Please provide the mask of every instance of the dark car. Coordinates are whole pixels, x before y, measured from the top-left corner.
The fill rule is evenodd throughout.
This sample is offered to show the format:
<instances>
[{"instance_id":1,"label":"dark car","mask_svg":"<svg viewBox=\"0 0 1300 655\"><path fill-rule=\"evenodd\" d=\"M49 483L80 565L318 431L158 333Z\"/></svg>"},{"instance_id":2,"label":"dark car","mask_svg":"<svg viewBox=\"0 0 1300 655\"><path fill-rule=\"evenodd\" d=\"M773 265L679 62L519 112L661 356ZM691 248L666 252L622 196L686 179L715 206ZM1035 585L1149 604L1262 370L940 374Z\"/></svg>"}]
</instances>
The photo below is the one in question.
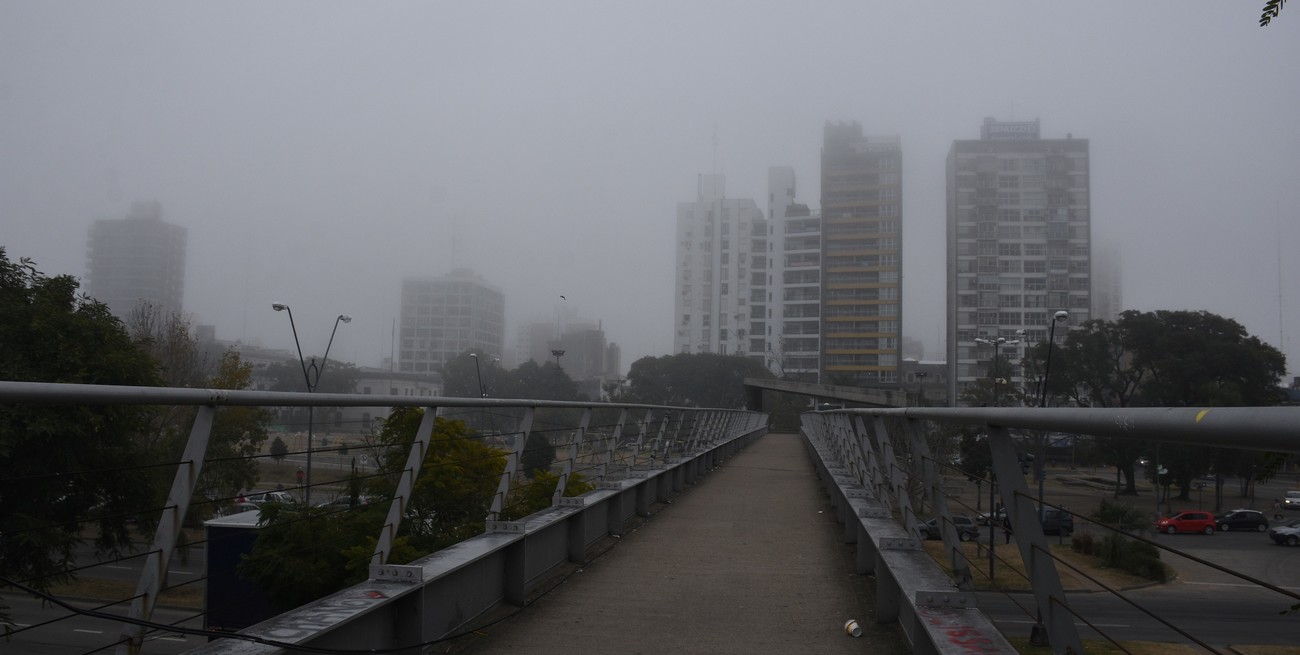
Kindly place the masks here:
<instances>
[{"instance_id":1,"label":"dark car","mask_svg":"<svg viewBox=\"0 0 1300 655\"><path fill-rule=\"evenodd\" d=\"M959 515L951 517L952 525L956 528L959 540L964 542L976 539L979 534L979 528L975 521L968 517ZM942 535L938 517L932 518L918 526L919 536L923 539L941 539Z\"/></svg>"},{"instance_id":2,"label":"dark car","mask_svg":"<svg viewBox=\"0 0 1300 655\"><path fill-rule=\"evenodd\" d=\"M1070 512L1061 510L1053 507L1047 507L1042 510L1042 529L1044 534L1058 534L1062 536L1071 536L1074 527L1073 516Z\"/></svg>"},{"instance_id":3,"label":"dark car","mask_svg":"<svg viewBox=\"0 0 1300 655\"><path fill-rule=\"evenodd\" d=\"M1259 511L1244 509L1236 509L1214 518L1219 531L1254 531L1263 532L1268 530L1269 524L1267 517Z\"/></svg>"},{"instance_id":4,"label":"dark car","mask_svg":"<svg viewBox=\"0 0 1300 655\"><path fill-rule=\"evenodd\" d=\"M1208 512L1198 511L1185 511L1166 518L1161 518L1156 525L1156 531L1171 534L1182 532L1187 533L1203 533L1209 535L1215 534L1216 526L1215 517Z\"/></svg>"},{"instance_id":5,"label":"dark car","mask_svg":"<svg viewBox=\"0 0 1300 655\"><path fill-rule=\"evenodd\" d=\"M1280 545L1295 546L1300 544L1300 519L1292 519L1281 525L1271 528L1268 532L1268 536L1276 543Z\"/></svg>"}]
</instances>

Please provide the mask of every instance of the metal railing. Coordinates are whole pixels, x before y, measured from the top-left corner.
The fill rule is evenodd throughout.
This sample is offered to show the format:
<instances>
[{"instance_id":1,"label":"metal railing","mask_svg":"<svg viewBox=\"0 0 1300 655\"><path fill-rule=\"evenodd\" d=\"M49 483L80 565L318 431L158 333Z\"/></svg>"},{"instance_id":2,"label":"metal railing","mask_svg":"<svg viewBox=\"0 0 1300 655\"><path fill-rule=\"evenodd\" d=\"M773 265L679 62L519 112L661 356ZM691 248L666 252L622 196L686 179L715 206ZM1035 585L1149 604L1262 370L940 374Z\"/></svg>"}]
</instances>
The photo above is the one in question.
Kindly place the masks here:
<instances>
[{"instance_id":1,"label":"metal railing","mask_svg":"<svg viewBox=\"0 0 1300 655\"><path fill-rule=\"evenodd\" d=\"M1051 552L1039 515L1042 506L1027 485L1014 437L1040 438L1048 432L1285 453L1300 453L1300 407L1236 407L1228 408L1123 408L1119 409L957 408L855 409L808 413L802 416L803 433L831 500L845 526L845 541L858 543L858 569L877 576L877 620L898 620L917 651L949 653L971 645L985 652L1015 652L990 618L976 611L972 569L960 542L965 541L953 521L952 500L943 481L945 471L964 480L968 474L932 456L926 428L941 425L972 428L986 435L1006 517L1031 586L1034 606L1026 612L1036 620L1032 640L1050 643L1055 653L1085 652L1076 621L1119 644L1069 603L1058 570L1059 557ZM943 573L921 547L923 529L912 507L928 499L939 527L952 576ZM1108 586L1098 583L1142 613L1210 652L1221 652L1194 634L1194 627L1180 627ZM1300 593L1199 559L1195 560L1274 593L1286 604L1300 600ZM1127 535L1169 552L1182 553L1149 539ZM989 556L992 567L994 546L990 531ZM1090 517L1074 514L1074 519L1091 524Z\"/></svg>"},{"instance_id":2,"label":"metal railing","mask_svg":"<svg viewBox=\"0 0 1300 655\"><path fill-rule=\"evenodd\" d=\"M600 538L623 531L624 524L767 431L766 414L739 410L520 399L444 398L0 382L0 405L120 406L190 406L198 408L179 460L164 464L175 471L163 508L140 508L141 513L156 512L157 527L140 553L55 573L84 573L98 565L114 567L127 560L145 558L134 595L89 607L42 593L67 613L26 625L11 619L10 638L21 641L23 633L39 629L73 631L59 627L64 620L80 617L121 623L120 636L82 651L140 652L148 639L165 633L215 635L189 626L204 614L185 617L168 626L152 619L173 558L188 545L178 542L189 510L204 505L229 505L238 498L195 497L195 490L207 457L214 420L227 407L417 407L425 410L412 441L399 444L404 462L383 523L375 538L370 580L334 598L330 597L245 630L239 636L212 642L203 652L235 652L248 641L280 647L321 645L413 649L443 638L501 602L520 603L546 573L566 561L582 561L583 552ZM483 522L486 532L402 567L388 564L434 435L435 417L462 420L476 427L471 437L501 449L505 465ZM548 507L521 518L505 520L514 487L521 483L526 443L538 433L557 451L550 469L558 478ZM377 612L398 613L409 619L413 610L421 619L399 630L374 632L370 626ZM351 452L364 451L378 463L392 456L391 444L378 447L364 441ZM451 607L412 599L435 587L454 600ZM31 592L30 580L0 581L0 594ZM565 485L580 479L593 490L574 497ZM309 497L303 485L290 485L285 491L297 497ZM83 470L49 471L72 480ZM338 482L316 482L317 489L337 488ZM485 590L481 580L498 580L495 590ZM262 451L253 460L285 456ZM139 475L138 471L114 471L115 475ZM365 602L355 600L358 593L370 594ZM396 579L420 580L415 586ZM475 583L464 587L466 575ZM313 520L330 520L328 513Z\"/></svg>"}]
</instances>

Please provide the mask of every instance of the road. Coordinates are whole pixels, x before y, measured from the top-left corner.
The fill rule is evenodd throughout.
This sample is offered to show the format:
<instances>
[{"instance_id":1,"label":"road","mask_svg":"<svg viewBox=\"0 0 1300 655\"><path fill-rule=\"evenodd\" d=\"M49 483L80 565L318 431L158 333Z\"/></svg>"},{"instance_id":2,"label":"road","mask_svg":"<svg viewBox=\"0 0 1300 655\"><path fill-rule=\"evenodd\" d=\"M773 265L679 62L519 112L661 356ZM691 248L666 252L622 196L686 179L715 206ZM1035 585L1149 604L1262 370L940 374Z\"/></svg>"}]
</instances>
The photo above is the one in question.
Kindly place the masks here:
<instances>
[{"instance_id":1,"label":"road","mask_svg":"<svg viewBox=\"0 0 1300 655\"><path fill-rule=\"evenodd\" d=\"M1214 646L1253 644L1295 645L1299 616L1279 614L1298 600L1257 586L1232 575L1166 551L1161 558L1176 569L1179 576L1171 583L1125 592L1125 597L1170 623ZM1211 535L1154 535L1155 542L1300 594L1300 549L1274 545L1265 534L1236 532ZM1116 596L1106 593L1070 593L1069 605L1084 618L1115 639L1188 643L1188 639ZM1007 634L1027 636L1033 621L1023 608L1034 608L1034 599L1028 594L980 593L980 606ZM1081 621L1076 621L1085 639L1099 636Z\"/></svg>"},{"instance_id":2,"label":"road","mask_svg":"<svg viewBox=\"0 0 1300 655\"><path fill-rule=\"evenodd\" d=\"M122 624L109 620L81 616L61 607L45 604L41 599L7 593L2 600L11 607L8 611L15 623L16 634L10 636L4 644L4 652L37 655L79 655L113 644L118 640ZM206 643L206 638L175 633L156 633L148 636L146 652L166 655L182 652ZM199 611L167 608L156 608L152 621L171 625L183 621L181 625L197 629L202 629L202 618L193 618ZM66 601L80 608L92 609L101 603L91 601ZM105 608L106 613L125 614L125 607Z\"/></svg>"}]
</instances>

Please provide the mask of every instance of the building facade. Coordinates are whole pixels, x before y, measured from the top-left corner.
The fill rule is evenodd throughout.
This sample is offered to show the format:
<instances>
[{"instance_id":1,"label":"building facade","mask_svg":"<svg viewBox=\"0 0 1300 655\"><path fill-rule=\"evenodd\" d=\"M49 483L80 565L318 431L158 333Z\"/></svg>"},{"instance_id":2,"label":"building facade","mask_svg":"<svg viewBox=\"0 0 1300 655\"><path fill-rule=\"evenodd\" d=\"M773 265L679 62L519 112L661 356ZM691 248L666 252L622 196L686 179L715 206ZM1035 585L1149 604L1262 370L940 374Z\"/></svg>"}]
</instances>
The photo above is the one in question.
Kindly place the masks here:
<instances>
[{"instance_id":1,"label":"building facade","mask_svg":"<svg viewBox=\"0 0 1300 655\"><path fill-rule=\"evenodd\" d=\"M127 218L95 221L89 229L87 251L87 294L108 305L113 314L125 320L140 303L147 303L162 316L182 313L185 276L187 230L183 227L163 222L160 202L136 202Z\"/></svg>"},{"instance_id":2,"label":"building facade","mask_svg":"<svg viewBox=\"0 0 1300 655\"><path fill-rule=\"evenodd\" d=\"M771 167L769 171L769 190L767 226L766 289L752 288L751 293L760 295L753 304L766 303L767 316L752 320L750 332L753 352L765 352L767 368L783 379L819 382L821 330L821 216L810 211L807 206L796 202L796 176L791 167Z\"/></svg>"},{"instance_id":3,"label":"building facade","mask_svg":"<svg viewBox=\"0 0 1300 655\"><path fill-rule=\"evenodd\" d=\"M458 269L441 278L405 278L402 282L400 327L399 370L404 373L422 373L439 372L445 362L466 352L475 352L485 357L500 357L504 350L504 295L500 290L469 269Z\"/></svg>"},{"instance_id":4,"label":"building facade","mask_svg":"<svg viewBox=\"0 0 1300 655\"><path fill-rule=\"evenodd\" d=\"M1068 311L1068 319L1054 331L1059 341L1070 326L1092 318L1089 142L1085 139L1042 139L1038 122L1000 122L988 117L981 128L981 139L954 141L947 160L947 315L948 319L947 350L949 397L961 405L961 394L978 380L996 377L1012 388L1032 394L1035 381L1025 381L1020 363L1025 347L1048 339L1050 322L1057 311ZM992 374L996 355L1006 370ZM999 395L1010 397L1006 386Z\"/></svg>"},{"instance_id":5,"label":"building facade","mask_svg":"<svg viewBox=\"0 0 1300 655\"><path fill-rule=\"evenodd\" d=\"M677 204L674 353L708 353L749 356L762 362L764 351L751 352L750 334L756 316L766 320L767 304L752 305L752 299L762 297L751 290L766 286L766 225L757 204L752 199L729 199L725 197L725 178L721 175L699 175L697 200Z\"/></svg>"},{"instance_id":6,"label":"building facade","mask_svg":"<svg viewBox=\"0 0 1300 655\"><path fill-rule=\"evenodd\" d=\"M899 384L901 317L902 214L901 145L897 136L866 136L857 122L825 125L821 177L821 383L890 388Z\"/></svg>"}]
</instances>

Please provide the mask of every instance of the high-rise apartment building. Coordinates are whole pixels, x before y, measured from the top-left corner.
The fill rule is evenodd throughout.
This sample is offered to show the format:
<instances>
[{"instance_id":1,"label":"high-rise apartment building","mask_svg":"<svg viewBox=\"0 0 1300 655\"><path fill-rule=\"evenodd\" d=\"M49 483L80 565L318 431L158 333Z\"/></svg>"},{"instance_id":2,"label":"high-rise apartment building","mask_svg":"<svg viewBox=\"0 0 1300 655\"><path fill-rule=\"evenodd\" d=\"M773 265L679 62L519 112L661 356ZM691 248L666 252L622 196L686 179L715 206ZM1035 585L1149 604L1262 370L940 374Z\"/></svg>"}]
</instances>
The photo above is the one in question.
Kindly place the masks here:
<instances>
[{"instance_id":1,"label":"high-rise apartment building","mask_svg":"<svg viewBox=\"0 0 1300 655\"><path fill-rule=\"evenodd\" d=\"M88 234L87 257L87 294L106 304L116 316L125 320L140 302L148 303L163 316L181 312L183 308L186 250L186 228L163 222L161 206L158 202L136 202L127 218L98 220L93 223Z\"/></svg>"},{"instance_id":2,"label":"high-rise apartment building","mask_svg":"<svg viewBox=\"0 0 1300 655\"><path fill-rule=\"evenodd\" d=\"M696 201L678 203L674 351L678 353L709 353L750 356L762 361L763 351L751 352L750 334L755 317L767 317L765 286L766 282L766 226L761 212L752 199L729 199L725 197L725 178L721 175L700 175Z\"/></svg>"},{"instance_id":3,"label":"high-rise apartment building","mask_svg":"<svg viewBox=\"0 0 1300 655\"><path fill-rule=\"evenodd\" d=\"M821 314L821 215L810 212L807 206L795 202L796 182L794 170L789 167L770 167L768 184L769 190L767 228L766 289L753 288L750 293L762 293L772 320L751 322L751 352L765 351L768 369L785 379L813 382L819 381Z\"/></svg>"},{"instance_id":4,"label":"high-rise apartment building","mask_svg":"<svg viewBox=\"0 0 1300 655\"><path fill-rule=\"evenodd\" d=\"M439 372L443 363L468 351L478 353L484 357L500 357L504 350L504 295L500 290L469 269L457 269L446 276L437 278L406 278L402 280L399 371L416 373Z\"/></svg>"},{"instance_id":5,"label":"high-rise apartment building","mask_svg":"<svg viewBox=\"0 0 1300 655\"><path fill-rule=\"evenodd\" d=\"M960 404L960 394L978 379L992 377L995 353L1008 368L995 376L1006 381L1001 396L1008 397L1010 388L1033 392L1033 382L1026 383L1019 362L1024 347L1048 339L1050 322L1057 311L1068 311L1068 323L1054 330L1058 341L1069 326L1090 319L1092 306L1089 145L1087 139L1041 139L1039 122L1000 122L988 117L981 128L981 139L954 141L947 160L948 325L947 344L949 398ZM996 345L998 339L1023 342L1019 345Z\"/></svg>"},{"instance_id":6,"label":"high-rise apartment building","mask_svg":"<svg viewBox=\"0 0 1300 655\"><path fill-rule=\"evenodd\" d=\"M821 383L889 387L899 384L899 339L901 332L901 228L902 212L900 140L895 136L864 136L860 123L825 125L821 177Z\"/></svg>"}]
</instances>

